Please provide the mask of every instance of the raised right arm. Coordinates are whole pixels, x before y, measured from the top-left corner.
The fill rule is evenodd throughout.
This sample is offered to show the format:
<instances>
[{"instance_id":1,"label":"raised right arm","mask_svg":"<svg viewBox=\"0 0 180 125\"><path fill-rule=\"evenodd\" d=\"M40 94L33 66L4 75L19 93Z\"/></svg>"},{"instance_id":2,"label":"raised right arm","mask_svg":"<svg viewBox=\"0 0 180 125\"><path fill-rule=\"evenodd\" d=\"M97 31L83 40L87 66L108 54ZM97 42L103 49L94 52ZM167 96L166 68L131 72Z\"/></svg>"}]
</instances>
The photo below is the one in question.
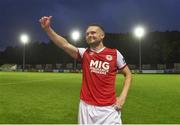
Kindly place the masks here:
<instances>
[{"instance_id":1,"label":"raised right arm","mask_svg":"<svg viewBox=\"0 0 180 125\"><path fill-rule=\"evenodd\" d=\"M78 48L69 43L66 39L59 35L52 29L50 25L52 17L52 16L46 16L42 17L39 21L41 25L42 29L44 29L47 34L50 38L57 46L61 48L66 52L72 57L76 59L78 58Z\"/></svg>"}]
</instances>

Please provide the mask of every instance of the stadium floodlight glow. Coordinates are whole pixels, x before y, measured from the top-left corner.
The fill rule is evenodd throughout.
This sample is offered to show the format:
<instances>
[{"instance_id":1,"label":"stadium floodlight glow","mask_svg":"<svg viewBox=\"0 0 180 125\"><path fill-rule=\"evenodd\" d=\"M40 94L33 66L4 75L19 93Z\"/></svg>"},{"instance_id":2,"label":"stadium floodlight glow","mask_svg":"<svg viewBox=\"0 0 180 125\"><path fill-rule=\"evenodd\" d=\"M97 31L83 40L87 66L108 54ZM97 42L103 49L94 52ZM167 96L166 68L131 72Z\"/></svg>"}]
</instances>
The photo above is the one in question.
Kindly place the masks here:
<instances>
[{"instance_id":1,"label":"stadium floodlight glow","mask_svg":"<svg viewBox=\"0 0 180 125\"><path fill-rule=\"evenodd\" d=\"M26 45L29 41L29 36L26 34L21 34L20 37L21 44L22 42L24 46L23 47L23 65L22 69L24 72L25 68L25 57L26 59L25 55L26 49Z\"/></svg>"},{"instance_id":2,"label":"stadium floodlight glow","mask_svg":"<svg viewBox=\"0 0 180 125\"><path fill-rule=\"evenodd\" d=\"M141 73L142 72L142 68L141 63L142 62L141 55L141 43L142 39L141 41L142 37L144 37L145 33L145 28L142 26L137 26L134 30L134 32L133 32L136 38L137 37L139 40L139 72Z\"/></svg>"},{"instance_id":3,"label":"stadium floodlight glow","mask_svg":"<svg viewBox=\"0 0 180 125\"><path fill-rule=\"evenodd\" d=\"M81 35L81 34L79 30L73 30L71 33L71 38L74 42L75 46L80 39ZM74 59L74 70L76 73L76 59Z\"/></svg>"},{"instance_id":4,"label":"stadium floodlight glow","mask_svg":"<svg viewBox=\"0 0 180 125\"><path fill-rule=\"evenodd\" d=\"M134 30L134 34L137 38L141 38L145 35L145 31L144 27L140 26L136 27Z\"/></svg>"},{"instance_id":5,"label":"stadium floodlight glow","mask_svg":"<svg viewBox=\"0 0 180 125\"><path fill-rule=\"evenodd\" d=\"M29 40L29 36L26 34L22 34L20 37L20 39L23 44L27 44Z\"/></svg>"},{"instance_id":6,"label":"stadium floodlight glow","mask_svg":"<svg viewBox=\"0 0 180 125\"><path fill-rule=\"evenodd\" d=\"M79 40L81 35L80 32L81 31L75 30L71 32L71 36L72 40L77 41Z\"/></svg>"}]
</instances>

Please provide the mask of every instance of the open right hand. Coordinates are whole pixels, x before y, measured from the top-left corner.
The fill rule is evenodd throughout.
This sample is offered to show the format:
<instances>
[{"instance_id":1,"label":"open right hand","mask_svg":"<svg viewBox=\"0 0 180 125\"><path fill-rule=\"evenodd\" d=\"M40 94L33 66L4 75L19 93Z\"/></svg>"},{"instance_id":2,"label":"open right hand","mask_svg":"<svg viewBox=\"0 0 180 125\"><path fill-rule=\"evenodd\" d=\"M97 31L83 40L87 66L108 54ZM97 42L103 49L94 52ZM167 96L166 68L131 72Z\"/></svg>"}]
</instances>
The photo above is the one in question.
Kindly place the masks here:
<instances>
[{"instance_id":1,"label":"open right hand","mask_svg":"<svg viewBox=\"0 0 180 125\"><path fill-rule=\"evenodd\" d=\"M40 20L39 18L39 21L41 25L41 27L45 30L49 28L50 26L52 16L43 16L43 18L42 16Z\"/></svg>"}]
</instances>

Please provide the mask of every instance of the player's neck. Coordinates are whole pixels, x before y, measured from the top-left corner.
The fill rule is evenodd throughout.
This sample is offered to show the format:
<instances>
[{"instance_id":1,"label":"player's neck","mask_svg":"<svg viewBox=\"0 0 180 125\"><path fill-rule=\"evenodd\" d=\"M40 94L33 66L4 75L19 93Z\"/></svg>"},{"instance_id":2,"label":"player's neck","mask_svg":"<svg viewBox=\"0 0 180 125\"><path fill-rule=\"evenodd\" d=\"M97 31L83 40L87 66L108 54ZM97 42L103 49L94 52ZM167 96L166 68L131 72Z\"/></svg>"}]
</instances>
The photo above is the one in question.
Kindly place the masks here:
<instances>
[{"instance_id":1,"label":"player's neck","mask_svg":"<svg viewBox=\"0 0 180 125\"><path fill-rule=\"evenodd\" d=\"M97 51L100 50L105 47L101 41L98 45L92 45L91 44L90 49Z\"/></svg>"}]
</instances>

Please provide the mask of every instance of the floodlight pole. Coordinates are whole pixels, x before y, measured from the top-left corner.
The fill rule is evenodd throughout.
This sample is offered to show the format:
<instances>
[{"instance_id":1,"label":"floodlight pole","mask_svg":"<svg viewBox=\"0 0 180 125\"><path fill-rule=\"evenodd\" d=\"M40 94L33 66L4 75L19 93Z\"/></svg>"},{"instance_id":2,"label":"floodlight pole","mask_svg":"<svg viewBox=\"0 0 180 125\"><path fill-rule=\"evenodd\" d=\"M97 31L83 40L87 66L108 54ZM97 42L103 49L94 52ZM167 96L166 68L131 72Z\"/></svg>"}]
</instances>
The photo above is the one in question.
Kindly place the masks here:
<instances>
[{"instance_id":1,"label":"floodlight pole","mask_svg":"<svg viewBox=\"0 0 180 125\"><path fill-rule=\"evenodd\" d=\"M21 42L23 45L23 57L22 70L24 73L25 69L25 63L26 55L25 57L26 53L26 44L27 44L29 40L28 35L24 34L23 33L20 37Z\"/></svg>"},{"instance_id":2,"label":"floodlight pole","mask_svg":"<svg viewBox=\"0 0 180 125\"><path fill-rule=\"evenodd\" d=\"M142 26L138 26L138 27L134 29L134 33L137 38L138 38L139 46L139 73L142 73L142 62L141 51L141 47L142 37L144 36L144 32L145 32L143 27Z\"/></svg>"},{"instance_id":3,"label":"floodlight pole","mask_svg":"<svg viewBox=\"0 0 180 125\"><path fill-rule=\"evenodd\" d=\"M71 33L71 37L74 42L75 47L76 45L80 38L79 39L80 35L79 31L76 30ZM75 58L74 61L74 65L73 63L74 66L73 68L75 73L76 69L76 65L77 63Z\"/></svg>"},{"instance_id":4,"label":"floodlight pole","mask_svg":"<svg viewBox=\"0 0 180 125\"><path fill-rule=\"evenodd\" d=\"M76 59L74 59L74 71L76 71Z\"/></svg>"},{"instance_id":5,"label":"floodlight pole","mask_svg":"<svg viewBox=\"0 0 180 125\"><path fill-rule=\"evenodd\" d=\"M25 54L26 48L26 44L24 44L23 49L23 73L25 70Z\"/></svg>"},{"instance_id":6,"label":"floodlight pole","mask_svg":"<svg viewBox=\"0 0 180 125\"><path fill-rule=\"evenodd\" d=\"M141 64L142 60L141 53L141 41L142 41L140 37L139 40L139 72L141 73L142 72L142 68Z\"/></svg>"},{"instance_id":7,"label":"floodlight pole","mask_svg":"<svg viewBox=\"0 0 180 125\"><path fill-rule=\"evenodd\" d=\"M76 72L76 67L77 61L78 60L74 59L74 72ZM76 42L74 43L75 45L76 47Z\"/></svg>"}]
</instances>

